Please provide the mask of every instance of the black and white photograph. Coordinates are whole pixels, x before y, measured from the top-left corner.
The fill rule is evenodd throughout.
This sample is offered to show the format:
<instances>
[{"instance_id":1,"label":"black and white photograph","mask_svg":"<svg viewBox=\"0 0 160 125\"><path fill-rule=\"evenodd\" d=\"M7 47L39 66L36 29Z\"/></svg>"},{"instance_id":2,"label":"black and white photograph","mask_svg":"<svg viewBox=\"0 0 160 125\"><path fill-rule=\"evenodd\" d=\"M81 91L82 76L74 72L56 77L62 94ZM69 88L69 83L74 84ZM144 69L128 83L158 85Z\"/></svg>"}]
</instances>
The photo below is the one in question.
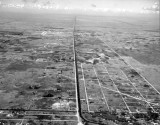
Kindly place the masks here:
<instances>
[{"instance_id":1,"label":"black and white photograph","mask_svg":"<svg viewBox=\"0 0 160 125\"><path fill-rule=\"evenodd\" d=\"M160 6L160 0L0 0L0 125L160 125Z\"/></svg>"}]
</instances>

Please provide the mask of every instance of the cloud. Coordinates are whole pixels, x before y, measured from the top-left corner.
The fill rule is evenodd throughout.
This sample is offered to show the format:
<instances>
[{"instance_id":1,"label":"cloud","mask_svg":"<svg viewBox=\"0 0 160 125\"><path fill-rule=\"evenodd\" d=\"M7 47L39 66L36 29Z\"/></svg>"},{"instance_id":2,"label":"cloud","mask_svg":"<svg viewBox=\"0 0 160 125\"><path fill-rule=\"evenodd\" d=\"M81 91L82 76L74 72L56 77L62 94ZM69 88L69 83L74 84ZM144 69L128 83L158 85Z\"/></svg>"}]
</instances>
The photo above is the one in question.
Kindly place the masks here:
<instances>
[{"instance_id":1,"label":"cloud","mask_svg":"<svg viewBox=\"0 0 160 125\"><path fill-rule=\"evenodd\" d=\"M1 1L0 6L1 7L5 7L28 8L43 9L61 10L65 10L69 11L74 10L80 12L84 11L91 12L104 12L125 13L127 12L132 13L156 13L158 12L159 14L159 3L154 1L159 1L157 0L116 0L0 0Z\"/></svg>"},{"instance_id":2,"label":"cloud","mask_svg":"<svg viewBox=\"0 0 160 125\"><path fill-rule=\"evenodd\" d=\"M148 7L144 7L144 10L153 11L159 11L160 7L159 9L159 2L155 2L152 6Z\"/></svg>"},{"instance_id":3,"label":"cloud","mask_svg":"<svg viewBox=\"0 0 160 125\"><path fill-rule=\"evenodd\" d=\"M25 3L34 3L38 2L38 0L21 0Z\"/></svg>"},{"instance_id":4,"label":"cloud","mask_svg":"<svg viewBox=\"0 0 160 125\"><path fill-rule=\"evenodd\" d=\"M94 4L91 4L92 7L98 7Z\"/></svg>"}]
</instances>

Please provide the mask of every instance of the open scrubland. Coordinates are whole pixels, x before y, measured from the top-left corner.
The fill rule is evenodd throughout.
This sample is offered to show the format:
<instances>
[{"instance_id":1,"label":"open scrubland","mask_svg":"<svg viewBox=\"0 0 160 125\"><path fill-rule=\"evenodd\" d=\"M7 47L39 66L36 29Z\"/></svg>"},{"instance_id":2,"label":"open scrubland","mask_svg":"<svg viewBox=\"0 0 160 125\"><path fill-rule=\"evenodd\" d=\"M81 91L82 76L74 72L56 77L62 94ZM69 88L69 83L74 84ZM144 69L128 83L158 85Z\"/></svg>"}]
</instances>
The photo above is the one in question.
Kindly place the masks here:
<instances>
[{"instance_id":1,"label":"open scrubland","mask_svg":"<svg viewBox=\"0 0 160 125\"><path fill-rule=\"evenodd\" d=\"M11 124L14 125L20 124L39 125L77 125L79 118L77 114L79 108L77 103L79 97L81 102L82 123L90 124L127 125L132 124L137 125L141 124L151 125L154 123L160 124L160 76L160 33L158 16L154 15L114 16L107 16L103 17L97 16L65 15L47 14L27 14L5 13L0 13L0 103L0 124L5 125ZM74 46L76 51L78 75L78 83L76 82L75 67ZM77 96L76 84L79 84L80 97Z\"/></svg>"}]
</instances>

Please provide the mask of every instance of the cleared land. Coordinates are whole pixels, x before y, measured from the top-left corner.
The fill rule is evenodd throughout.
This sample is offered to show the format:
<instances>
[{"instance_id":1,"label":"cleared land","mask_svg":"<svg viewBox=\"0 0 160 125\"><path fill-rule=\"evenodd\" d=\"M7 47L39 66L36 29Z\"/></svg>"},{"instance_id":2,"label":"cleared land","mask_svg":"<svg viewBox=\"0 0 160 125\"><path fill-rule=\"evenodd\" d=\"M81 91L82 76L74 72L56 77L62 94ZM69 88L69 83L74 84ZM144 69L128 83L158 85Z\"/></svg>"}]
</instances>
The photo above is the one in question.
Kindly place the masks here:
<instances>
[{"instance_id":1,"label":"cleared land","mask_svg":"<svg viewBox=\"0 0 160 125\"><path fill-rule=\"evenodd\" d=\"M143 16L145 17L93 17L77 16L74 33L74 20L75 16L69 15L36 15L31 15L27 14L21 15L11 15L3 13L0 16L0 67L1 71L0 76L0 124L16 124L17 122L21 124L33 124L56 125L60 124L76 125L79 118L77 115L77 106L75 69L74 60L73 41L75 38L75 46L77 57L77 61L79 81L82 112L83 117L89 121L101 124L107 124L111 125L117 124L121 125L130 123L145 123L149 125L153 122L159 123L160 93L159 79L160 71L160 60L159 42L160 38L158 26L159 25L155 17Z\"/></svg>"}]
</instances>

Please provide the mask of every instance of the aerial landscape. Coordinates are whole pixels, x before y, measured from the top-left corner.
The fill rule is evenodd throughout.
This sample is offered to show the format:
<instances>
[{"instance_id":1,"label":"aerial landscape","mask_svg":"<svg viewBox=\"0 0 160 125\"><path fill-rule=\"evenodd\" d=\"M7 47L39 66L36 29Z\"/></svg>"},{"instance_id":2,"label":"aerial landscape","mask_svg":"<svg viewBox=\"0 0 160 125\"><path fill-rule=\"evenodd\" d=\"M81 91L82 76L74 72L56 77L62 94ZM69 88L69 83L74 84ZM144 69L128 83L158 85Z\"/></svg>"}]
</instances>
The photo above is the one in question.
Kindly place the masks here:
<instances>
[{"instance_id":1,"label":"aerial landscape","mask_svg":"<svg viewBox=\"0 0 160 125\"><path fill-rule=\"evenodd\" d=\"M0 8L0 88L0 125L160 125L160 39L159 14L155 13L149 14L134 14L130 16L126 15L92 15L72 14L34 13L5 11Z\"/></svg>"}]
</instances>

